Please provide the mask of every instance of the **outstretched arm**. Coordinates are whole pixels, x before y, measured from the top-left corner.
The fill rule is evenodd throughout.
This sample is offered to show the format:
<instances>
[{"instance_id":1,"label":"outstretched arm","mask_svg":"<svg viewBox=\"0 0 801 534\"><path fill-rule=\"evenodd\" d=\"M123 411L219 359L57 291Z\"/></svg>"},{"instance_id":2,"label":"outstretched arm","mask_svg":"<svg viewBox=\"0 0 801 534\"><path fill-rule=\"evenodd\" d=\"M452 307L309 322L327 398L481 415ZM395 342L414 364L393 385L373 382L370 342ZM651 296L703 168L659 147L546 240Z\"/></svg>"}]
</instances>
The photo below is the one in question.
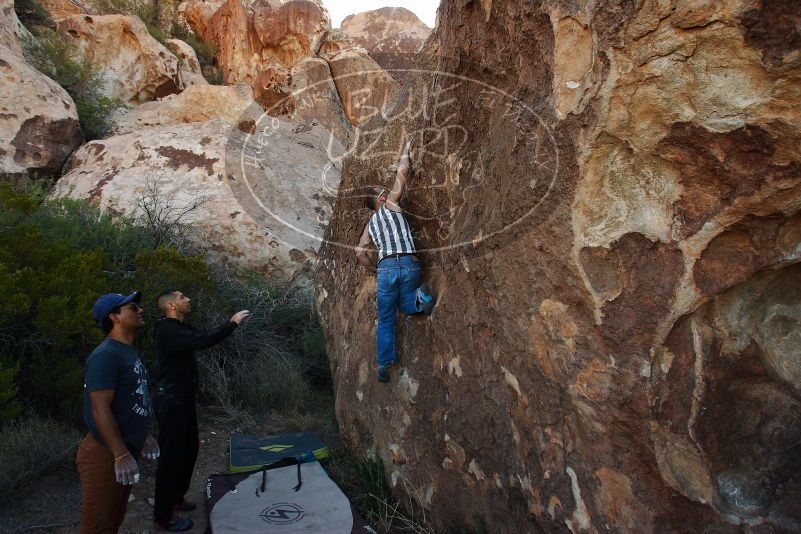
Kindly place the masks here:
<instances>
[{"instance_id":1,"label":"outstretched arm","mask_svg":"<svg viewBox=\"0 0 801 534\"><path fill-rule=\"evenodd\" d=\"M376 270L373 264L370 260L367 254L367 251L371 241L368 228L369 222L364 228L358 244L356 248L356 256L359 263L369 271L374 272Z\"/></svg>"},{"instance_id":2,"label":"outstretched arm","mask_svg":"<svg viewBox=\"0 0 801 534\"><path fill-rule=\"evenodd\" d=\"M392 189L389 193L386 201L387 207L395 211L400 211L399 202L404 190L409 171L409 154L411 141L409 141L405 144L403 152L400 158L395 180Z\"/></svg>"},{"instance_id":3,"label":"outstretched arm","mask_svg":"<svg viewBox=\"0 0 801 534\"><path fill-rule=\"evenodd\" d=\"M196 329L184 324L177 324L172 328L159 330L159 335L164 344L174 349L184 350L188 349L197 350L201 350L209 348L219 343L233 333L238 324L233 317L230 321L216 328L208 330L204 330Z\"/></svg>"}]
</instances>

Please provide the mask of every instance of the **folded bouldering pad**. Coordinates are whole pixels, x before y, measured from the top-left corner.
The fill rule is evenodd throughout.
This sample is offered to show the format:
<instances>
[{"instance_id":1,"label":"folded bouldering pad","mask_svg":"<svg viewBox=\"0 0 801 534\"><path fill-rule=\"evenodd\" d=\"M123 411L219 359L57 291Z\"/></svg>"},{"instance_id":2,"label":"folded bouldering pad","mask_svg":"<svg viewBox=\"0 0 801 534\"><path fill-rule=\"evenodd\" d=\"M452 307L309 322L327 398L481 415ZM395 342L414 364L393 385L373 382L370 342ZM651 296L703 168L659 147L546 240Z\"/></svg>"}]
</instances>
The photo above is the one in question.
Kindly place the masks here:
<instances>
[{"instance_id":1,"label":"folded bouldering pad","mask_svg":"<svg viewBox=\"0 0 801 534\"><path fill-rule=\"evenodd\" d=\"M330 456L330 449L312 433L301 432L285 434L271 437L262 437L238 434L232 434L230 440L230 472L235 473L255 470L265 466L269 466L287 458L296 458L305 461L321 460Z\"/></svg>"},{"instance_id":2,"label":"folded bouldering pad","mask_svg":"<svg viewBox=\"0 0 801 534\"><path fill-rule=\"evenodd\" d=\"M264 468L253 472L212 475L207 479L206 507L209 518L209 528L212 534L245 533L323 534L366 534L372 532L337 485L331 480L319 462L313 461L284 467Z\"/></svg>"}]
</instances>

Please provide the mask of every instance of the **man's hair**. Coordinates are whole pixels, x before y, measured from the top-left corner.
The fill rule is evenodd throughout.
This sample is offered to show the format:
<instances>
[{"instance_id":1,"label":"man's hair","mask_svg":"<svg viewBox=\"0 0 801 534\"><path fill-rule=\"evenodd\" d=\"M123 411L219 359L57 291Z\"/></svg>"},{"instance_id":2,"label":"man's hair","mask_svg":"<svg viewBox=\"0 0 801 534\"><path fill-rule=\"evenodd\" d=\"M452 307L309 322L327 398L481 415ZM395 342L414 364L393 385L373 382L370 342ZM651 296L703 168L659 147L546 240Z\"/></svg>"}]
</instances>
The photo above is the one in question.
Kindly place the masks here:
<instances>
[{"instance_id":1,"label":"man's hair","mask_svg":"<svg viewBox=\"0 0 801 534\"><path fill-rule=\"evenodd\" d=\"M101 329L106 336L113 330L114 324L110 317L111 313L120 313L121 309L119 305L110 311L108 315L99 322Z\"/></svg>"},{"instance_id":2,"label":"man's hair","mask_svg":"<svg viewBox=\"0 0 801 534\"><path fill-rule=\"evenodd\" d=\"M365 196L365 206L371 210L375 211L377 207L377 201L379 196L382 192L384 188L376 187L371 187L367 189Z\"/></svg>"},{"instance_id":3,"label":"man's hair","mask_svg":"<svg viewBox=\"0 0 801 534\"><path fill-rule=\"evenodd\" d=\"M160 293L156 299L156 304L158 308L162 311L166 313L167 309L166 308L167 303L174 300L177 290L173 289L169 289Z\"/></svg>"}]
</instances>

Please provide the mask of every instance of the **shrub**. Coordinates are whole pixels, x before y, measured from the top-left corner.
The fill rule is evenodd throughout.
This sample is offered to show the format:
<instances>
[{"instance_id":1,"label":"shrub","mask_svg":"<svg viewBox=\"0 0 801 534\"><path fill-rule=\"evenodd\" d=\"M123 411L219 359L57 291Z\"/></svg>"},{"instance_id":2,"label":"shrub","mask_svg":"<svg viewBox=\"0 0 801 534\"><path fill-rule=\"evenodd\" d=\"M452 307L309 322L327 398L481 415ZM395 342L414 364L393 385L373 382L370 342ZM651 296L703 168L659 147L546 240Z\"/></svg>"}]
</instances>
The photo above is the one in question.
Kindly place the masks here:
<instances>
[{"instance_id":1,"label":"shrub","mask_svg":"<svg viewBox=\"0 0 801 534\"><path fill-rule=\"evenodd\" d=\"M40 414L78 420L80 413L83 361L103 335L88 313L98 295L108 292L142 291L149 321L137 340L152 373L156 372L152 328L158 313L153 299L169 287L185 292L196 304L190 321L207 328L221 324L239 309L250 309L253 315L224 343L200 355L202 397L229 410L245 406L255 409L304 414L317 408L320 395L314 386L329 386L330 379L322 335L314 309L312 289L309 285L269 286L260 275L216 272L201 258L171 247L156 247L153 235L128 218L111 219L86 202L75 200L41 200L45 190L39 186L19 193L6 185L0 186L0 332L0 354L14 355L2 369L19 366L13 385L0 383L0 395L5 390L11 397L18 386L17 398Z\"/></svg>"},{"instance_id":2,"label":"shrub","mask_svg":"<svg viewBox=\"0 0 801 534\"><path fill-rule=\"evenodd\" d=\"M47 29L54 30L56 26L49 12L35 0L16 0L14 3L14 10L21 23L30 31L36 34L42 29Z\"/></svg>"},{"instance_id":3,"label":"shrub","mask_svg":"<svg viewBox=\"0 0 801 534\"><path fill-rule=\"evenodd\" d=\"M75 103L80 123L85 137L89 140L106 137L114 132L114 124L111 116L117 108L122 107L121 103L102 94L105 83L100 70L95 67L85 58L78 58L73 48L54 30L41 31L38 37L25 39L23 43L26 57L30 64L62 86L70 95Z\"/></svg>"},{"instance_id":4,"label":"shrub","mask_svg":"<svg viewBox=\"0 0 801 534\"><path fill-rule=\"evenodd\" d=\"M103 14L119 14L138 17L146 26L150 35L162 44L172 37L170 30L177 13L176 7L166 5L158 0L94 0L93 4L98 11Z\"/></svg>"},{"instance_id":5,"label":"shrub","mask_svg":"<svg viewBox=\"0 0 801 534\"><path fill-rule=\"evenodd\" d=\"M74 465L74 458L80 438L79 432L70 426L47 419L42 419L35 417L28 417L0 428L0 478L3 482L0 486L0 501L8 500L20 490L35 480L41 475L60 466Z\"/></svg>"},{"instance_id":6,"label":"shrub","mask_svg":"<svg viewBox=\"0 0 801 534\"><path fill-rule=\"evenodd\" d=\"M226 277L220 281L218 289L221 300L228 303L232 310L247 309L251 311L251 316L226 343L211 350L199 360L201 375L201 392L218 405L234 408L244 405L260 410L274 410L284 413L304 413L316 408L321 388L315 388L316 384L329 385L331 380L323 345L316 344L322 337L310 287L299 285L269 286L255 276ZM228 317L218 314L205 319L213 323L221 322Z\"/></svg>"},{"instance_id":7,"label":"shrub","mask_svg":"<svg viewBox=\"0 0 801 534\"><path fill-rule=\"evenodd\" d=\"M18 391L15 381L16 376L19 370L19 366L10 366L5 368L0 364L0 423L16 418L22 410L21 406L15 397Z\"/></svg>"}]
</instances>

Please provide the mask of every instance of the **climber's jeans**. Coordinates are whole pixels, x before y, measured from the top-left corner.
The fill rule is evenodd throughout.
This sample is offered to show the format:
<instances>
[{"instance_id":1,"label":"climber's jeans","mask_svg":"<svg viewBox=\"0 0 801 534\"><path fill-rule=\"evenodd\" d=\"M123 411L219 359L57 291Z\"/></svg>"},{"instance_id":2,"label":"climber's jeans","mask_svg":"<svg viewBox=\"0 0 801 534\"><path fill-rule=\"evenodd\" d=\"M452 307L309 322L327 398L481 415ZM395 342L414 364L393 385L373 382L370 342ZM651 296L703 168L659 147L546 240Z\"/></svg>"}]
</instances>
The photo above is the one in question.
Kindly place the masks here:
<instances>
[{"instance_id":1,"label":"climber's jeans","mask_svg":"<svg viewBox=\"0 0 801 534\"><path fill-rule=\"evenodd\" d=\"M416 299L416 291L420 285L421 273L421 263L411 255L383 259L378 265L377 274L377 299L378 315L377 338L377 357L379 366L384 367L396 363L395 334L398 307L405 314L413 314L420 313L421 309Z\"/></svg>"}]
</instances>

